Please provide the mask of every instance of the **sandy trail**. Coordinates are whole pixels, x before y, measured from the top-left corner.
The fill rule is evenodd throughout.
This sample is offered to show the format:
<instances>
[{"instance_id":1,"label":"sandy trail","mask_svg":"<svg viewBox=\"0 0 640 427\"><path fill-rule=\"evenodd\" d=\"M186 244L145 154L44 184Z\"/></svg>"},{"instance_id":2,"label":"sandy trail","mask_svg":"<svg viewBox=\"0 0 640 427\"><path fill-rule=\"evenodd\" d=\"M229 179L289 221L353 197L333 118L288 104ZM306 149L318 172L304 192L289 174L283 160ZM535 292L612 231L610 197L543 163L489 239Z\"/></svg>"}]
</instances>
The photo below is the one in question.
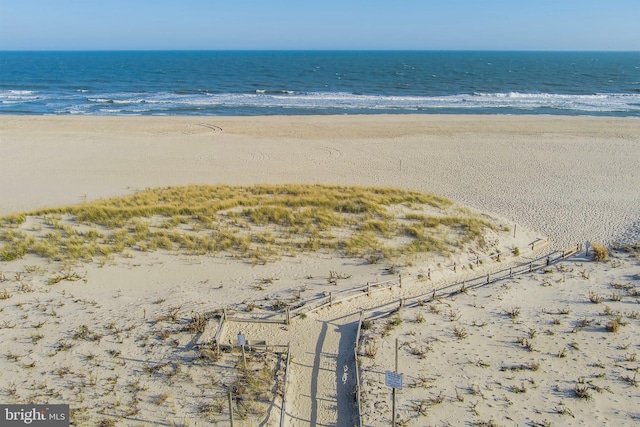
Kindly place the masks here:
<instances>
[{"instance_id":1,"label":"sandy trail","mask_svg":"<svg viewBox=\"0 0 640 427\"><path fill-rule=\"evenodd\" d=\"M229 322L224 335L235 339L236 334L241 333L249 339L259 339L269 336L269 344L290 344L291 357L288 389L287 387L285 426L351 426L357 424L357 416L354 395L356 388L355 375L354 344L357 332L359 313L349 304L338 304L311 314L303 319L295 319L289 326L260 323Z\"/></svg>"},{"instance_id":2,"label":"sandy trail","mask_svg":"<svg viewBox=\"0 0 640 427\"><path fill-rule=\"evenodd\" d=\"M295 328L294 337L304 334L315 339L315 347L309 348L306 341L292 341L292 353L294 360L291 366L291 377L295 379L289 391L288 426L343 426L352 425L356 422L354 401L355 383L355 368L353 346L357 332L358 316L354 314L326 320L326 315L315 320L309 327Z\"/></svg>"}]
</instances>

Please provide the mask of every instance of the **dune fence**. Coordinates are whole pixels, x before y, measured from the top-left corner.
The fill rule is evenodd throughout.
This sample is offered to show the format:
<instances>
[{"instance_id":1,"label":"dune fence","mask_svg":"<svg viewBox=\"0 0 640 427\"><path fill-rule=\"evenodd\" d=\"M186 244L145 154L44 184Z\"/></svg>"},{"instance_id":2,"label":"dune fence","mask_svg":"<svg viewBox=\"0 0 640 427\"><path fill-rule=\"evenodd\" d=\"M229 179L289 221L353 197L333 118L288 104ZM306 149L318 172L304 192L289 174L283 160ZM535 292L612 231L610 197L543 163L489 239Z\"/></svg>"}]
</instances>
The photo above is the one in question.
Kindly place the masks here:
<instances>
[{"instance_id":1,"label":"dune fence","mask_svg":"<svg viewBox=\"0 0 640 427\"><path fill-rule=\"evenodd\" d=\"M471 260L478 268L482 264L483 273L468 278L470 271L457 264L443 265L436 269L429 268L421 278L429 283L429 292L397 300L360 312L357 333L353 348L356 369L355 378L355 404L357 413L358 427L362 427L360 370L358 360L363 322L387 316L404 307L413 307L437 298L453 296L475 288L486 286L499 281L535 271L574 255L581 250L580 245L561 251L550 251L545 255L539 256L550 244L549 239L538 239L529 245L529 261L513 263L508 267L500 268L507 259L499 253L477 258ZM280 426L285 426L289 365L291 356L289 344L270 344L264 341L246 341L241 345L226 341L225 333L227 322L269 323L289 325L292 320L334 305L395 288L402 288L403 275L390 273L390 278L384 281L369 283L342 291L326 292L322 295L307 300L290 302L278 300L277 309L269 311L261 310L244 311L233 308L225 308L218 311L216 316L209 320L206 329L194 339L194 344L200 348L214 348L218 351L232 351L238 348L248 352L264 351L286 355L284 366L283 395L280 416ZM432 272L457 272L457 278L444 277L438 280L432 280ZM485 264L486 260L495 261L491 264ZM218 320L216 325L214 319Z\"/></svg>"},{"instance_id":2,"label":"dune fence","mask_svg":"<svg viewBox=\"0 0 640 427\"><path fill-rule=\"evenodd\" d=\"M360 353L360 332L362 328L363 322L383 318L395 313L403 307L415 307L432 301L438 298L455 296L468 290L485 286L520 275L530 273L544 268L575 255L581 251L583 247L579 244L568 249L561 251L556 250L525 263L480 275L464 280L457 280L452 283L434 288L431 292L394 301L360 312L359 328L354 345L356 362L356 394L358 427L362 427L361 400L360 371L358 364L358 357Z\"/></svg>"}]
</instances>

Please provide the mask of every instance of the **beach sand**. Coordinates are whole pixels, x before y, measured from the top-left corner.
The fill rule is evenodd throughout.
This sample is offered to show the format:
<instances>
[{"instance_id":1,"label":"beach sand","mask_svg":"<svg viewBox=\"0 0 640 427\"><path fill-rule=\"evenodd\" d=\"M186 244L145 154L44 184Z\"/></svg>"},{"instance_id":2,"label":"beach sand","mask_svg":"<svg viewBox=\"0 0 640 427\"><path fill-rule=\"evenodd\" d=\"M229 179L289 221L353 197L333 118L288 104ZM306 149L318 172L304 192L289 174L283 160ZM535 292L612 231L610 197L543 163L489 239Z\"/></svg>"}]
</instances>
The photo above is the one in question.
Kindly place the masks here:
<instances>
[{"instance_id":1,"label":"beach sand","mask_svg":"<svg viewBox=\"0 0 640 427\"><path fill-rule=\"evenodd\" d=\"M0 117L0 215L121 195L152 187L194 184L310 183L397 187L442 195L479 211L490 213L518 230L518 247L549 238L552 244L537 251L453 272L442 259L423 259L394 271L403 275L403 285L341 303L292 319L291 325L227 322L223 342L235 342L239 332L251 340L291 346L285 425L354 425L353 397L355 370L353 351L359 311L424 292L451 281L489 271L589 241L608 243L640 240L640 121L629 119L510 116L415 116L213 117ZM258 313L278 302L324 298L362 285L394 278L387 265L372 265L327 254L300 255L262 266L214 256L191 256L159 251L119 257L108 263L81 264L71 269L30 256L15 262L0 262L0 334L3 344L0 359L0 399L8 403L70 403L78 426L113 420L116 425L228 425L227 392L241 373L239 348L213 361L197 347L217 329L217 318L210 319L203 335L188 328L195 316L228 308L241 312L254 304ZM499 425L549 422L553 425L634 425L640 416L633 403L640 398L636 381L638 342L638 259L621 252L612 262L598 263L578 257L550 267L550 271L528 274L433 304L441 313L426 307L402 309L403 324L377 343L377 356L363 358L364 425L389 425L389 392L379 374L392 368L394 337L402 341L402 370L409 382L424 382L399 394L399 415L409 425L494 421ZM238 425L279 425L285 357L282 353L250 353L248 372L257 379L264 368L277 379L261 402L242 407L247 419L235 418ZM606 323L618 314L624 324L617 333L606 333ZM364 338L373 340L387 318L378 320ZM335 285L327 284L330 270L345 276ZM576 384L592 397L588 400L574 396ZM590 303L589 291L604 297L601 304ZM464 340L454 336L455 325L469 333ZM424 360L409 351L429 347ZM534 344L530 352L517 340L524 337ZM505 314L516 307L521 309L516 320ZM423 279L429 267L434 271L433 281ZM452 310L461 316L453 323L447 315ZM65 275L69 278L50 285L51 279ZM426 417L419 414L423 398ZM420 312L426 321L414 322Z\"/></svg>"},{"instance_id":2,"label":"beach sand","mask_svg":"<svg viewBox=\"0 0 640 427\"><path fill-rule=\"evenodd\" d=\"M636 119L580 118L528 116L374 116L226 117L0 117L0 214L130 193L137 189L172 185L195 184L312 183L397 187L441 195L468 206L503 217L548 236L557 244L568 245L588 240L609 242L640 234L640 167L640 121Z\"/></svg>"},{"instance_id":3,"label":"beach sand","mask_svg":"<svg viewBox=\"0 0 640 427\"><path fill-rule=\"evenodd\" d=\"M640 349L638 338L640 323L640 264L637 254L618 253L612 262L603 265L588 261L583 254L536 272L402 310L398 314L371 322L364 334L361 349L363 426L391 426L391 389L385 385L385 371L395 371L395 346L398 339L398 372L403 373L403 389L397 393L397 419L411 426L436 425L463 425L464 419L480 425L549 425L630 426L639 424L640 416L637 403L640 398L640 362L636 357ZM607 329L614 320L621 324L615 333Z\"/></svg>"}]
</instances>

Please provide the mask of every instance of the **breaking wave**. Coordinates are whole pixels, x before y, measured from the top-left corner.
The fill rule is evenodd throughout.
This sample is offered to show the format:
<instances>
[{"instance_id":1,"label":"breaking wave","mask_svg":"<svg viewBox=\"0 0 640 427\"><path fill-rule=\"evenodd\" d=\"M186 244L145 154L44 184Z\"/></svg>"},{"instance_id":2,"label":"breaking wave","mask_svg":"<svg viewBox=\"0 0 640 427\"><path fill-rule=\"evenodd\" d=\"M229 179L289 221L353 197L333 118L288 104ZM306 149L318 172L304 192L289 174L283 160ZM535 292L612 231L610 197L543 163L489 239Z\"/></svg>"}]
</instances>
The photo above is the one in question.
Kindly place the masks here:
<instances>
[{"instance_id":1,"label":"breaking wave","mask_svg":"<svg viewBox=\"0 0 640 427\"><path fill-rule=\"evenodd\" d=\"M603 114L625 116L640 116L640 94L598 94L584 95L510 92L500 93L477 93L435 96L394 96L359 94L343 92L300 92L285 90L259 90L247 93L213 93L205 91L186 93L173 92L115 93L93 94L89 98L83 91L62 95L33 91L6 90L0 92L0 112L23 111L39 114L39 110L57 114L109 115L120 114L165 114L188 115L215 114L223 115L264 114L311 114L318 111L324 114L345 112L356 113L395 112L456 113L538 113L586 115Z\"/></svg>"}]
</instances>

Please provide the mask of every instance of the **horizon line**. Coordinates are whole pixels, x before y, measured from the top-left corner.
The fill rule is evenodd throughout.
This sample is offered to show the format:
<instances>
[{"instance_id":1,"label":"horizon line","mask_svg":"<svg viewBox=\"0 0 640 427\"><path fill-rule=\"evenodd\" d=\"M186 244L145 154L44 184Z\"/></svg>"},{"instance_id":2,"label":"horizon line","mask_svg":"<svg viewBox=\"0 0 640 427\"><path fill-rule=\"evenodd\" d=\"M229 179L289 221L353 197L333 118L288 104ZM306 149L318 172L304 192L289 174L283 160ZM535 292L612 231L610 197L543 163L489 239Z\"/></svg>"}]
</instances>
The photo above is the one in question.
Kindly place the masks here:
<instances>
[{"instance_id":1,"label":"horizon line","mask_svg":"<svg viewBox=\"0 0 640 427\"><path fill-rule=\"evenodd\" d=\"M0 52L507 52L572 53L640 53L640 49L636 50L628 50L624 49L618 50L586 49L477 49L374 49L372 48L354 49L329 48L323 49L232 49L220 48L222 49L193 49L189 48L183 49L83 49L4 49L0 48Z\"/></svg>"}]
</instances>

